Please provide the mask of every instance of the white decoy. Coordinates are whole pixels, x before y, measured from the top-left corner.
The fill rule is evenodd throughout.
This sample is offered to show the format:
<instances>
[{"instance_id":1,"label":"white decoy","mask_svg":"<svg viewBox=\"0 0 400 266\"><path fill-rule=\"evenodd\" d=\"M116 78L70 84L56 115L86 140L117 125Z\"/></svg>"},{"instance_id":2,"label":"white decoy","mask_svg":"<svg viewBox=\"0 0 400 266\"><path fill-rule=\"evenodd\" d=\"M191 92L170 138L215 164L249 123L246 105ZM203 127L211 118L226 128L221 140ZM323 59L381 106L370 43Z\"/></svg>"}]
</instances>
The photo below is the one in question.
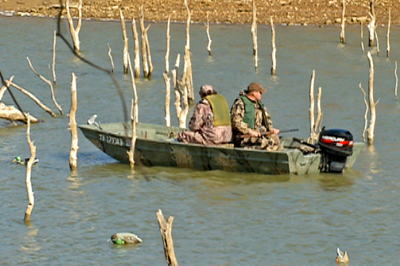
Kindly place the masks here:
<instances>
[{"instance_id":1,"label":"white decoy","mask_svg":"<svg viewBox=\"0 0 400 266\"><path fill-rule=\"evenodd\" d=\"M95 113L87 122L88 125L93 125L101 129L100 124L95 121L97 117L97 116Z\"/></svg>"},{"instance_id":2,"label":"white decoy","mask_svg":"<svg viewBox=\"0 0 400 266\"><path fill-rule=\"evenodd\" d=\"M339 249L339 247L337 247L337 253L336 262L339 263L348 263L349 261L348 254L347 256L347 251L344 252Z\"/></svg>"},{"instance_id":3,"label":"white decoy","mask_svg":"<svg viewBox=\"0 0 400 266\"><path fill-rule=\"evenodd\" d=\"M117 233L115 234L114 234L110 237L111 241L115 244L121 245L122 244L136 244L144 242L136 235L132 233Z\"/></svg>"}]
</instances>

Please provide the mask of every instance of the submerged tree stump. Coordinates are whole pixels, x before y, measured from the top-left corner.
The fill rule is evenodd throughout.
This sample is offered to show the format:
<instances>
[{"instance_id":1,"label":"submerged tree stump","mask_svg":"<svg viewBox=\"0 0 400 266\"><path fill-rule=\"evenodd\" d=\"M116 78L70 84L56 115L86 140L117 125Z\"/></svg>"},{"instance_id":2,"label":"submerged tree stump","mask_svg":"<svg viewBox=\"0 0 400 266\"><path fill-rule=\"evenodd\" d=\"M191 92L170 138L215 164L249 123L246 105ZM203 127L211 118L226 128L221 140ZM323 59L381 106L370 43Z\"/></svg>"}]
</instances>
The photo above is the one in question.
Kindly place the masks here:
<instances>
[{"instance_id":1,"label":"submerged tree stump","mask_svg":"<svg viewBox=\"0 0 400 266\"><path fill-rule=\"evenodd\" d=\"M69 115L69 119L70 121L69 125L69 129L71 132L71 147L69 163L71 171L75 171L77 168L77 153L79 148L78 143L78 133L76 120L77 100L76 79L76 77L74 73L72 73L71 90L71 107Z\"/></svg>"},{"instance_id":2,"label":"submerged tree stump","mask_svg":"<svg viewBox=\"0 0 400 266\"><path fill-rule=\"evenodd\" d=\"M374 101L374 66L372 56L370 52L369 51L367 55L370 67L369 72L368 95L370 111L370 121L368 129L368 145L372 145L374 141L374 134L376 123L376 108L377 102Z\"/></svg>"},{"instance_id":3,"label":"submerged tree stump","mask_svg":"<svg viewBox=\"0 0 400 266\"><path fill-rule=\"evenodd\" d=\"M345 0L342 0L342 14L341 25L340 42L344 44L346 43L345 32Z\"/></svg>"},{"instance_id":4,"label":"submerged tree stump","mask_svg":"<svg viewBox=\"0 0 400 266\"><path fill-rule=\"evenodd\" d=\"M275 33L275 29L272 16L271 18L270 16L271 30L271 45L272 49L271 54L271 60L272 64L271 69L271 75L276 75L276 69L277 65L276 58L276 49L275 38L276 40Z\"/></svg>"},{"instance_id":5,"label":"submerged tree stump","mask_svg":"<svg viewBox=\"0 0 400 266\"><path fill-rule=\"evenodd\" d=\"M66 0L66 5L67 17L69 25L71 37L73 41L73 44L75 52L79 52L80 50L80 44L79 33L81 28L82 22L82 8L83 0L79 0L78 11L78 22L76 27L74 26L72 17L70 11L70 9L69 0Z\"/></svg>"},{"instance_id":6,"label":"submerged tree stump","mask_svg":"<svg viewBox=\"0 0 400 266\"><path fill-rule=\"evenodd\" d=\"M128 47L128 39L126 31L125 20L121 8L120 11L120 16L122 29L123 45L123 66L124 74L127 74L128 72L128 52L129 54Z\"/></svg>"},{"instance_id":7,"label":"submerged tree stump","mask_svg":"<svg viewBox=\"0 0 400 266\"><path fill-rule=\"evenodd\" d=\"M175 256L173 243L172 234L172 225L174 218L175 217L170 216L168 220L168 222L166 222L161 210L159 210L156 214L159 223L160 231L162 238L164 248L164 252L166 260L168 265L173 266L178 266L178 264L177 260Z\"/></svg>"},{"instance_id":8,"label":"submerged tree stump","mask_svg":"<svg viewBox=\"0 0 400 266\"><path fill-rule=\"evenodd\" d=\"M28 113L27 126L27 141L31 151L31 156L29 160L28 160L26 172L26 182L28 199L28 203L24 219L25 223L30 221L32 211L34 207L34 195L32 187L31 178L31 169L36 157L36 146L34 146L34 142L30 140L30 116Z\"/></svg>"}]
</instances>

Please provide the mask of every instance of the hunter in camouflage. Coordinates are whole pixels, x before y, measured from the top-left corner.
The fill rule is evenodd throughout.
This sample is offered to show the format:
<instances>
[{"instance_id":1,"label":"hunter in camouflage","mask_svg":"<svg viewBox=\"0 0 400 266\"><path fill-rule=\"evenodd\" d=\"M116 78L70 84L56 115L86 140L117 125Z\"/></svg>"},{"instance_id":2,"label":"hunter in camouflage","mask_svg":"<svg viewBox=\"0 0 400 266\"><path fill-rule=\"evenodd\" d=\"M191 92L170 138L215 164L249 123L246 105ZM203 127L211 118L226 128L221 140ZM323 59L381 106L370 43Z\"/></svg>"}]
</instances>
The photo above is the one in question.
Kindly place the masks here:
<instances>
[{"instance_id":1,"label":"hunter in camouflage","mask_svg":"<svg viewBox=\"0 0 400 266\"><path fill-rule=\"evenodd\" d=\"M200 89L200 95L202 99L197 103L192 117L189 124L190 131L183 131L178 134L178 141L186 143L194 143L206 145L214 145L231 142L232 137L232 133L230 117L229 106L224 96L220 95L213 89L211 85L203 85Z\"/></svg>"},{"instance_id":2,"label":"hunter in camouflage","mask_svg":"<svg viewBox=\"0 0 400 266\"><path fill-rule=\"evenodd\" d=\"M278 134L280 133L279 129L273 128L272 120L267 110L261 101L262 95L266 90L258 83L253 82L248 86L247 90L240 93L238 98L235 101L231 109L231 119L233 139L235 146L251 149L264 149L270 151L274 151L281 150L281 146Z\"/></svg>"}]
</instances>

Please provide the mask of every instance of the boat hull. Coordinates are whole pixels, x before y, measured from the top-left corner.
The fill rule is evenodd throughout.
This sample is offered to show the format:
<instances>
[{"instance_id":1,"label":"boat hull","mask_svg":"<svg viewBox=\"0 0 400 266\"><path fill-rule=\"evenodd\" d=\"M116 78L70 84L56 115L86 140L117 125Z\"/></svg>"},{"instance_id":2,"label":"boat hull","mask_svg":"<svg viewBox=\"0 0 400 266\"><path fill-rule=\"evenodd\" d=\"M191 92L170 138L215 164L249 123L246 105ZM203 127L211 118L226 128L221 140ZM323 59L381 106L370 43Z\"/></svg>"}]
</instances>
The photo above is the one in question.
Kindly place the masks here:
<instances>
[{"instance_id":1,"label":"boat hull","mask_svg":"<svg viewBox=\"0 0 400 266\"><path fill-rule=\"evenodd\" d=\"M140 165L149 166L158 166L188 168L202 170L219 170L237 172L244 172L274 175L285 174L297 174L301 175L311 173L318 173L321 160L321 154L317 153L313 153L305 155L299 149L287 149L271 152L259 150L252 150L240 148L235 148L229 145L213 146L209 146L194 144L187 144L178 142L168 136L179 132L179 128L168 128L156 125L139 123L137 129L137 137L135 145L135 162ZM90 140L95 146L110 156L123 163L129 163L129 159L127 153L131 146L131 129L128 124L118 123L112 123L108 124L103 124L101 129L91 125L83 125L79 126L86 138ZM357 153L354 158L349 157L349 168L353 165L361 149L356 148Z\"/></svg>"}]
</instances>

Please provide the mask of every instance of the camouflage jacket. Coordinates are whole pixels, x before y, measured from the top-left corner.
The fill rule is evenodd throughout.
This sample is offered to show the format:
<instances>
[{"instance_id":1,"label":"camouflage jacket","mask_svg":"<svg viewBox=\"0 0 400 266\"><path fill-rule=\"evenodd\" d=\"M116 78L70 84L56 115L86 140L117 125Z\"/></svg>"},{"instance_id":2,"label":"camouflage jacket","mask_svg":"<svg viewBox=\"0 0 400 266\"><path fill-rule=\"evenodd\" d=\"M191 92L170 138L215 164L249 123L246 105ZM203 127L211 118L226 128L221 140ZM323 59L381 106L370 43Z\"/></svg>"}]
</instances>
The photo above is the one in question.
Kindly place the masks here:
<instances>
[{"instance_id":1,"label":"camouflage jacket","mask_svg":"<svg viewBox=\"0 0 400 266\"><path fill-rule=\"evenodd\" d=\"M202 99L197 103L192 117L189 123L189 127L190 131L184 131L179 133L178 138L179 141L187 143L198 143L202 144L207 145L217 144L230 142L232 138L232 133L231 126L220 126L214 127L214 118L210 103L206 99Z\"/></svg>"},{"instance_id":2,"label":"camouflage jacket","mask_svg":"<svg viewBox=\"0 0 400 266\"><path fill-rule=\"evenodd\" d=\"M237 135L246 134L250 134L252 130L247 123L244 122L243 119L245 112L245 105L242 99L239 96L235 101L231 109L231 121L234 138L236 134ZM255 114L255 129L261 132L267 132L267 125L265 125L260 105L254 102ZM268 128L273 128L272 120L268 112L267 108L264 108L267 122L268 124ZM242 91L240 95L246 95Z\"/></svg>"}]
</instances>

